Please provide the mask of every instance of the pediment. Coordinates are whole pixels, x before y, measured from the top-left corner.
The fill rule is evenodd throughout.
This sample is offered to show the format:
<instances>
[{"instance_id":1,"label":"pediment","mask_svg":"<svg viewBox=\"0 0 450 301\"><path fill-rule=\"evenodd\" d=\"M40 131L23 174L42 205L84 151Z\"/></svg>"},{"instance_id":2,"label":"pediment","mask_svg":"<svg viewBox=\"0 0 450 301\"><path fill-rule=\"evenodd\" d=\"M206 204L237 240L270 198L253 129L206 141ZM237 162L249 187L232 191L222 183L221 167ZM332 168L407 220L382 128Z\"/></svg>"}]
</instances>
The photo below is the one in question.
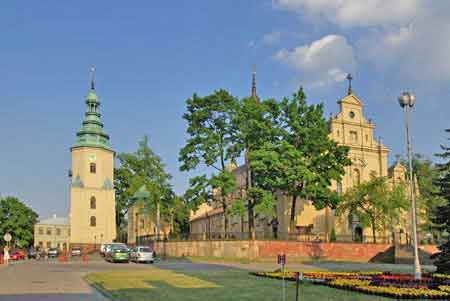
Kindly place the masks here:
<instances>
[{"instance_id":1,"label":"pediment","mask_svg":"<svg viewBox=\"0 0 450 301\"><path fill-rule=\"evenodd\" d=\"M346 104L350 104L360 106L364 106L363 102L355 95L354 94L350 94L343 98L339 101L337 102L339 103Z\"/></svg>"}]
</instances>

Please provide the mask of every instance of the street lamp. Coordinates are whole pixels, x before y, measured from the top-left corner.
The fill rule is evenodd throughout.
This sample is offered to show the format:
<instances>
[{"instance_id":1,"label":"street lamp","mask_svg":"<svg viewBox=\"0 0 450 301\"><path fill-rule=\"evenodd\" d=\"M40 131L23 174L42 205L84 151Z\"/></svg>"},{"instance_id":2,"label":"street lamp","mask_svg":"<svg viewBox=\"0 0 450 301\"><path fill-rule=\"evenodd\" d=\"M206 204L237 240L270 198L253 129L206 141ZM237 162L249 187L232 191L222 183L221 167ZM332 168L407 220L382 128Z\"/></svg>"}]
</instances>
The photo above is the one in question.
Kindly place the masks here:
<instances>
[{"instance_id":1,"label":"street lamp","mask_svg":"<svg viewBox=\"0 0 450 301\"><path fill-rule=\"evenodd\" d=\"M409 130L410 122L410 113L415 103L415 95L411 93L407 92L403 92L398 98L399 103L404 111L405 115L406 136L407 142L407 153L409 168L409 177L410 193L412 209L411 211L412 219L412 229L414 253L414 261L415 279L421 279L421 268L419 260L418 247L417 232L416 209L415 190L414 192L412 161L412 149L410 139L410 134Z\"/></svg>"}]
</instances>

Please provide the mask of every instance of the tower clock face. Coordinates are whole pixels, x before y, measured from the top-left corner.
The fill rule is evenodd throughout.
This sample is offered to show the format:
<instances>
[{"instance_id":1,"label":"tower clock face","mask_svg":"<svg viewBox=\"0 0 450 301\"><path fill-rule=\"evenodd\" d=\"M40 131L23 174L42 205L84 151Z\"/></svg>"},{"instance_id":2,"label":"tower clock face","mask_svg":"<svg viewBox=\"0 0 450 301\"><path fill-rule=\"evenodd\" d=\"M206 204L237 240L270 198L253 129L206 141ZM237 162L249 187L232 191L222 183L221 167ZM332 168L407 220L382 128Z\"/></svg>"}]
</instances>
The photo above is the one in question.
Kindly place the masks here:
<instances>
[{"instance_id":1,"label":"tower clock face","mask_svg":"<svg viewBox=\"0 0 450 301\"><path fill-rule=\"evenodd\" d=\"M96 155L94 154L89 154L88 158L89 162L93 162L96 161Z\"/></svg>"}]
</instances>

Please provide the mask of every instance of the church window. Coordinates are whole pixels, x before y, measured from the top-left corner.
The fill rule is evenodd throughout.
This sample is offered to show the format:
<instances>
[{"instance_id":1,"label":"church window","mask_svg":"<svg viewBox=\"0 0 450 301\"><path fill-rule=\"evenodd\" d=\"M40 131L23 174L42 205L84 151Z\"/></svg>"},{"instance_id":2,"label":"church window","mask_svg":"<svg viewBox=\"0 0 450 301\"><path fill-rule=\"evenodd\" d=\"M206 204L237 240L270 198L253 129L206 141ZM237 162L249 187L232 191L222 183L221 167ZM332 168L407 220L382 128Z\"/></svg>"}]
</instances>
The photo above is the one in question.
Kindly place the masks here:
<instances>
[{"instance_id":1,"label":"church window","mask_svg":"<svg viewBox=\"0 0 450 301\"><path fill-rule=\"evenodd\" d=\"M92 196L90 199L90 209L96 209L96 200L95 196Z\"/></svg>"},{"instance_id":2,"label":"church window","mask_svg":"<svg viewBox=\"0 0 450 301\"><path fill-rule=\"evenodd\" d=\"M51 248L51 243L49 240L47 243L47 248Z\"/></svg>"},{"instance_id":3,"label":"church window","mask_svg":"<svg viewBox=\"0 0 450 301\"><path fill-rule=\"evenodd\" d=\"M51 235L52 233L51 228L47 228L46 233L47 235Z\"/></svg>"},{"instance_id":4,"label":"church window","mask_svg":"<svg viewBox=\"0 0 450 301\"><path fill-rule=\"evenodd\" d=\"M61 230L62 229L58 228L56 230L56 235L61 235Z\"/></svg>"},{"instance_id":5,"label":"church window","mask_svg":"<svg viewBox=\"0 0 450 301\"><path fill-rule=\"evenodd\" d=\"M95 216L91 216L90 219L90 225L91 227L95 227L96 225L96 217Z\"/></svg>"},{"instance_id":6,"label":"church window","mask_svg":"<svg viewBox=\"0 0 450 301\"><path fill-rule=\"evenodd\" d=\"M356 131L350 131L350 137L351 141L356 142L358 141L358 136Z\"/></svg>"},{"instance_id":7,"label":"church window","mask_svg":"<svg viewBox=\"0 0 450 301\"><path fill-rule=\"evenodd\" d=\"M40 235L43 235L44 231L43 228L40 227L38 231Z\"/></svg>"},{"instance_id":8,"label":"church window","mask_svg":"<svg viewBox=\"0 0 450 301\"><path fill-rule=\"evenodd\" d=\"M95 175L96 171L96 164L94 163L90 163L90 173L94 173Z\"/></svg>"},{"instance_id":9,"label":"church window","mask_svg":"<svg viewBox=\"0 0 450 301\"><path fill-rule=\"evenodd\" d=\"M368 142L369 138L367 134L365 136L366 142Z\"/></svg>"}]
</instances>

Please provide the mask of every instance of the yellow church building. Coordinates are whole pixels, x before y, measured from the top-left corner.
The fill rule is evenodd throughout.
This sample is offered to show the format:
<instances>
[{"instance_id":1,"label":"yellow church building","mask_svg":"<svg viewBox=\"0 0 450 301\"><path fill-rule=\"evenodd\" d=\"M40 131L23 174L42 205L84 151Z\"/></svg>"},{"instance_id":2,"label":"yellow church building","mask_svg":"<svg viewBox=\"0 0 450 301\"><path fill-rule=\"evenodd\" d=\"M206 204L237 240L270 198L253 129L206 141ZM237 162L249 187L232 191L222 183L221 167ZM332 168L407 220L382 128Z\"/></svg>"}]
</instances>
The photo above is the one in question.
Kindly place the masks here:
<instances>
[{"instance_id":1,"label":"yellow church building","mask_svg":"<svg viewBox=\"0 0 450 301\"><path fill-rule=\"evenodd\" d=\"M333 183L331 188L339 193L343 193L352 187L362 182L367 181L373 176L387 177L390 185L406 181L406 168L397 161L393 166L388 167L388 158L390 150L375 136L375 124L364 116L364 102L353 93L351 86L351 79L349 75L349 87L346 95L338 101L339 113L330 117L329 122L329 136L340 145L347 146L352 164L345 168L345 174L339 183ZM333 228L340 240L373 242L371 228L363 227L354 216L336 217L333 210L329 208L318 210L307 200L301 200L297 202L296 211L296 229L290 229L289 221L290 219L291 201L279 196L276 206L276 219L278 223L278 237L283 239L310 239L324 241L328 241ZM213 202L211 206L204 204L196 211L192 212L190 220L191 228L191 235L196 236L203 235L211 238L220 237L224 230L224 212L219 204ZM256 237L265 238L272 237L271 217L256 215L255 222ZM405 219L394 227L385 231L378 231L377 236L385 242L393 242L393 232L409 233L409 219ZM230 231L238 236L240 232L248 231L247 217L229 216ZM245 193L245 165L232 169L238 184L235 198ZM253 76L252 96L256 98L255 80ZM295 233L296 238L287 233ZM404 212L404 216L409 213Z\"/></svg>"}]
</instances>

